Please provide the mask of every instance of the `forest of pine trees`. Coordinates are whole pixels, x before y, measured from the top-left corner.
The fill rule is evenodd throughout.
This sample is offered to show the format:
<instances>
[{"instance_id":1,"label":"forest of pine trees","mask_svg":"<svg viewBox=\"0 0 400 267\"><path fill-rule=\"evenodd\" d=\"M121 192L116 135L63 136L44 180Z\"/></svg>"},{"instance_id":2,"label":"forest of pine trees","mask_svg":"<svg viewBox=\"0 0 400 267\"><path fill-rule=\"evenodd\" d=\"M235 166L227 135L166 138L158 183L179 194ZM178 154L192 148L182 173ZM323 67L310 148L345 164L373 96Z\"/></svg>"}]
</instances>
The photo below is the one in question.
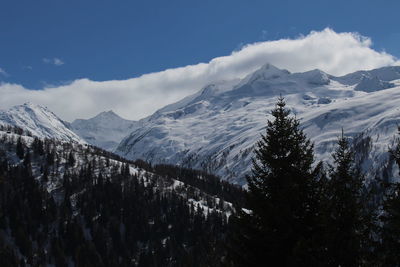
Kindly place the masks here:
<instances>
[{"instance_id":1,"label":"forest of pine trees","mask_svg":"<svg viewBox=\"0 0 400 267\"><path fill-rule=\"evenodd\" d=\"M400 266L400 184L390 179L367 180L358 165L355 148L343 132L338 138L331 163L315 162L313 145L300 127L300 121L291 114L282 97L271 114L273 118L267 121L265 132L256 144L251 175L247 176L248 190L241 189L204 172L167 165L153 165L140 160L133 162L92 146L35 138L20 128L2 126L0 130L7 133L0 137L0 266L249 266ZM389 150L392 159L400 167L400 137L395 147ZM137 171L131 172L132 165Z\"/></svg>"},{"instance_id":2,"label":"forest of pine trees","mask_svg":"<svg viewBox=\"0 0 400 267\"><path fill-rule=\"evenodd\" d=\"M200 172L166 165L154 166L146 164L146 168L152 171L132 174L129 169L131 162L125 161L117 165L118 156L104 158L107 152L91 147L77 146L50 140L31 139L27 141L20 137L2 137L0 148L0 252L1 266L113 266L219 266L223 255L228 224L227 213L234 210L223 201L237 196L236 203L240 203L245 193L242 189L217 180L217 177ZM185 175L181 185L173 186L177 174ZM51 192L47 189L54 188ZM199 190L197 184L203 191Z\"/></svg>"},{"instance_id":3,"label":"forest of pine trees","mask_svg":"<svg viewBox=\"0 0 400 267\"><path fill-rule=\"evenodd\" d=\"M253 164L252 174L247 179L249 188L246 203L248 210L240 210L230 218L231 227L226 265L231 266L400 266L400 185L396 183L387 183L380 186L385 188L383 195L376 196L377 192L371 188L356 164L353 151L348 138L342 133L338 138L336 150L332 154L333 164L327 166L321 162L315 165L313 154L313 146L300 127L299 120L290 115L290 111L285 106L284 98L280 98L272 112L273 120L268 122L265 133L257 144ZM390 154L400 166L400 141L397 146ZM381 198L381 206L374 205L373 198Z\"/></svg>"}]
</instances>

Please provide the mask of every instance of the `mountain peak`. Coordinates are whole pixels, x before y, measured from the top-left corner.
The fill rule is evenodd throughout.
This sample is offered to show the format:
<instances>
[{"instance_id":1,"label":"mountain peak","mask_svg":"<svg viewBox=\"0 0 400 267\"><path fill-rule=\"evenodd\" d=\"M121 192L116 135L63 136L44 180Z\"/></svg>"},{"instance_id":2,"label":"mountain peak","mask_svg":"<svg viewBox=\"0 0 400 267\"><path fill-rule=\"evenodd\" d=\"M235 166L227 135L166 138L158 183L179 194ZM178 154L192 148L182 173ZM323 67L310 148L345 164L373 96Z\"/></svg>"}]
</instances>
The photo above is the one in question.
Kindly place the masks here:
<instances>
[{"instance_id":1,"label":"mountain peak","mask_svg":"<svg viewBox=\"0 0 400 267\"><path fill-rule=\"evenodd\" d=\"M110 111L104 111L95 116L94 118L115 118L122 119L121 117L112 110L108 110Z\"/></svg>"},{"instance_id":2,"label":"mountain peak","mask_svg":"<svg viewBox=\"0 0 400 267\"><path fill-rule=\"evenodd\" d=\"M103 148L112 151L125 136L129 133L131 129L137 122L133 121L127 120L121 117L112 110L108 110L100 113L94 117L87 119L77 119L71 123L72 130L89 143Z\"/></svg>"},{"instance_id":3,"label":"mountain peak","mask_svg":"<svg viewBox=\"0 0 400 267\"><path fill-rule=\"evenodd\" d=\"M307 72L297 73L293 74L293 76L301 77L302 79L306 80L309 84L314 85L326 85L330 83L330 79L328 74L323 71L319 69L313 69L315 70L305 71Z\"/></svg>"},{"instance_id":4,"label":"mountain peak","mask_svg":"<svg viewBox=\"0 0 400 267\"><path fill-rule=\"evenodd\" d=\"M9 111L15 114L19 113L23 113L30 114L30 116L37 117L51 117L56 119L62 121L60 118L45 106L31 102L24 102L26 103L20 105L16 105L10 108Z\"/></svg>"},{"instance_id":5,"label":"mountain peak","mask_svg":"<svg viewBox=\"0 0 400 267\"><path fill-rule=\"evenodd\" d=\"M265 63L262 67L255 71L255 72L251 73L243 79L239 85L239 86L243 84L253 83L259 80L269 80L278 78L289 75L290 73L288 70L284 69L280 69L273 65L269 63Z\"/></svg>"},{"instance_id":6,"label":"mountain peak","mask_svg":"<svg viewBox=\"0 0 400 267\"><path fill-rule=\"evenodd\" d=\"M271 63L267 63L263 65L259 70L270 70L277 71L281 71L284 69L280 69L274 65L270 64Z\"/></svg>"},{"instance_id":7,"label":"mountain peak","mask_svg":"<svg viewBox=\"0 0 400 267\"><path fill-rule=\"evenodd\" d=\"M45 106L31 102L25 102L25 103L21 105L17 105L13 107L27 107L33 109L42 109L47 110L49 109Z\"/></svg>"},{"instance_id":8,"label":"mountain peak","mask_svg":"<svg viewBox=\"0 0 400 267\"><path fill-rule=\"evenodd\" d=\"M252 73L252 76L261 74L263 78L267 79L272 78L280 77L281 76L290 74L290 72L289 71L285 69L281 69L269 63L266 63L260 68L259 69Z\"/></svg>"},{"instance_id":9,"label":"mountain peak","mask_svg":"<svg viewBox=\"0 0 400 267\"><path fill-rule=\"evenodd\" d=\"M31 102L27 102L21 105L17 105L12 107L8 110L0 112L0 124L7 124L17 126L26 129L35 136L42 138L50 138L67 141L73 141L83 143L85 142L69 129L65 122L63 121L47 108L43 106Z\"/></svg>"}]
</instances>

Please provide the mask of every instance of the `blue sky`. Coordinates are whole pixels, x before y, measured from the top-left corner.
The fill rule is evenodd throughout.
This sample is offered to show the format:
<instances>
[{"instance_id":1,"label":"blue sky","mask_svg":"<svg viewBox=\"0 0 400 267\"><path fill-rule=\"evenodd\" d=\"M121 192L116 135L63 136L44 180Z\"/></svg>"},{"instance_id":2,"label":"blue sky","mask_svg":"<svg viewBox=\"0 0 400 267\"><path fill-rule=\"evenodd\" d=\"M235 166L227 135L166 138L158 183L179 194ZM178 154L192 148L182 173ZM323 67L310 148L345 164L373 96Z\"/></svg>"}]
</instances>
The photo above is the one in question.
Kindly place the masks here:
<instances>
[{"instance_id":1,"label":"blue sky","mask_svg":"<svg viewBox=\"0 0 400 267\"><path fill-rule=\"evenodd\" d=\"M128 79L142 74L209 61L216 57L227 55L244 45L267 40L277 40L283 38L295 38L302 34L306 35L313 30L320 31L328 27L337 32L357 32L372 39L373 43L372 48L378 51L384 50L395 57L400 57L400 30L398 21L399 1L350 0L344 1L304 1L212 0L193 1L161 0L132 1L122 0L115 1L91 0L0 0L0 80L4 83L16 83L30 89L40 89L44 87L62 85L81 78L99 81Z\"/></svg>"}]
</instances>

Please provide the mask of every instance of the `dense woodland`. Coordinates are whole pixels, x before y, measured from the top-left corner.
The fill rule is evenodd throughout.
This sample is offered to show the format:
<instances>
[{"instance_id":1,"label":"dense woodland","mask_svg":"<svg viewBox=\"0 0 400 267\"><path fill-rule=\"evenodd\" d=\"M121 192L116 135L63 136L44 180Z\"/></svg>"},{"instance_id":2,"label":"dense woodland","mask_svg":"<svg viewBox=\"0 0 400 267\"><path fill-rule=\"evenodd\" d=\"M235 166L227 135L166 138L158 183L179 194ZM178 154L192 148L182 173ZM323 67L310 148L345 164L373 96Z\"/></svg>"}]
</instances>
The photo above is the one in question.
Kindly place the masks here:
<instances>
[{"instance_id":1,"label":"dense woodland","mask_svg":"<svg viewBox=\"0 0 400 267\"><path fill-rule=\"evenodd\" d=\"M110 155L106 152L93 147L63 143L52 140L40 140L36 138L21 138L19 129L10 128L7 135L2 136L0 154L0 250L1 266L42 266L52 264L56 266L148 266L218 266L226 250L223 241L226 237L228 221L228 216L234 209L223 199L235 200L238 205L244 198L244 193L240 188L218 181L217 177L200 172L166 165L152 166L143 162L132 163ZM130 166L137 166L139 171L134 174L129 170ZM181 181L174 179L184 177Z\"/></svg>"},{"instance_id":2,"label":"dense woodland","mask_svg":"<svg viewBox=\"0 0 400 267\"><path fill-rule=\"evenodd\" d=\"M1 127L0 146L0 251L1 266L261 266L400 266L400 185L391 179L389 173L370 182L358 167L359 150L363 150L362 142L354 143L342 133L338 138L336 149L332 155L332 164L315 163L313 145L301 129L299 120L292 116L281 97L272 113L274 119L267 122L265 133L256 145L252 173L247 177L248 191L222 181L218 177L199 171L167 165L152 165L143 161L132 162L92 146L35 138L23 130L15 127ZM395 146L389 149L391 160L400 166L400 141L396 140Z\"/></svg>"}]
</instances>

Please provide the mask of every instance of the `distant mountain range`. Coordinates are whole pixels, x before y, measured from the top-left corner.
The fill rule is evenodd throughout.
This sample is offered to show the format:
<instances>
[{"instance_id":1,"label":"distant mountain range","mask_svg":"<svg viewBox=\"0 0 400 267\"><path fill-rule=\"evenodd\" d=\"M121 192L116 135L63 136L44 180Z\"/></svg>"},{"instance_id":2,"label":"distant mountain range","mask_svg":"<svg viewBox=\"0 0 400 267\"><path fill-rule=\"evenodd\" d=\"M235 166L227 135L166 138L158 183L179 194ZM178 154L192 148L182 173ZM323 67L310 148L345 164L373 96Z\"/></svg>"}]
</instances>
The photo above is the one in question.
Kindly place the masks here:
<instances>
[{"instance_id":1,"label":"distant mountain range","mask_svg":"<svg viewBox=\"0 0 400 267\"><path fill-rule=\"evenodd\" d=\"M301 122L306 133L315 144L316 156L318 160L329 160L338 136L342 129L360 146L358 158L364 169L373 175L377 173L388 172L394 175L397 171L391 166L387 151L396 137L397 127L400 121L400 67L386 67L369 71L360 71L339 77L332 76L320 70L315 70L294 74L267 64L260 69L241 79L211 83L192 95L159 110L152 115L139 121L131 121L123 119L111 111L101 113L95 117L87 120L78 119L71 123L64 122L46 108L32 104L25 104L0 113L0 123L15 125L29 130L34 135L91 144L109 150L129 159L142 159L155 163L166 163L206 170L234 183L243 184L245 175L250 170L254 144L259 139L277 99L281 95L285 97L287 105Z\"/></svg>"}]
</instances>

